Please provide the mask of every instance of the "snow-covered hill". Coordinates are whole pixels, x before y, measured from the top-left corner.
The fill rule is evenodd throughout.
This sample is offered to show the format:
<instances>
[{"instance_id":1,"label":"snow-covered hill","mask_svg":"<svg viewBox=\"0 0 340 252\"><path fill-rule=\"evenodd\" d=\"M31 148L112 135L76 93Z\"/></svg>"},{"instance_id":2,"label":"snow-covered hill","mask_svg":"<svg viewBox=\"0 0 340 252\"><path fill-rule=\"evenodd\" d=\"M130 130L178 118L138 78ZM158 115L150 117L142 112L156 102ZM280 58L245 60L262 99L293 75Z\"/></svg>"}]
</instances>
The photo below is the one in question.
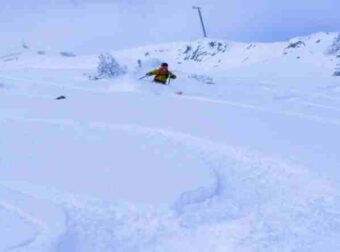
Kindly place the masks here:
<instances>
[{"instance_id":1,"label":"snow-covered hill","mask_svg":"<svg viewBox=\"0 0 340 252\"><path fill-rule=\"evenodd\" d=\"M340 78L333 75L339 61L338 33L321 33L274 44L254 43L248 44L215 40L204 40L143 47L122 51L111 52L121 65L127 65L128 73L111 80L90 80L88 75L95 74L98 61L97 55L80 55L75 52L51 52L29 47L2 55L0 61L0 251L101 251L137 252L142 251L172 252L193 251L197 252L244 251L340 251L339 147L340 123ZM137 80L147 71L163 61L168 61L178 77L170 86L156 85L149 80ZM60 95L66 98L57 100Z\"/></svg>"},{"instance_id":2,"label":"snow-covered hill","mask_svg":"<svg viewBox=\"0 0 340 252\"><path fill-rule=\"evenodd\" d=\"M158 63L165 60L171 63L173 68L184 70L188 72L232 72L237 71L243 75L252 74L256 74L280 76L293 76L332 75L340 63L340 35L337 33L318 33L305 37L297 37L287 42L269 43L241 43L210 39L201 40L190 42L185 42L143 47L122 51L112 52L122 63L127 65L132 70L139 65L137 63L138 60L150 67L150 63ZM77 54L73 52L51 52L37 48L31 48L27 45L23 44L21 49L16 50L0 56L1 65L3 69L9 69L15 67L59 68L69 64L69 68L94 68L97 63L97 56L83 56L77 57Z\"/></svg>"}]
</instances>

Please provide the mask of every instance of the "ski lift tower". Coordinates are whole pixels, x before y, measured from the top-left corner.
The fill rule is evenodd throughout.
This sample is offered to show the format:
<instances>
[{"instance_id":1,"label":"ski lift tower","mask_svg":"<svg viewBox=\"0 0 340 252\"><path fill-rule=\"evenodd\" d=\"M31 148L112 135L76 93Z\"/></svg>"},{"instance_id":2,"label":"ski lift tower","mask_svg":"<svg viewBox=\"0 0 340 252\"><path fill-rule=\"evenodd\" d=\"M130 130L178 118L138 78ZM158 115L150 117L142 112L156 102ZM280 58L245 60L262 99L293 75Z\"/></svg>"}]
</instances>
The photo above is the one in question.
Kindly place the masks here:
<instances>
[{"instance_id":1,"label":"ski lift tower","mask_svg":"<svg viewBox=\"0 0 340 252\"><path fill-rule=\"evenodd\" d=\"M198 12L201 23L202 28L204 37L206 38L207 36L206 29L204 23L202 14L201 9L201 8L197 6L193 6L193 9L197 10Z\"/></svg>"}]
</instances>

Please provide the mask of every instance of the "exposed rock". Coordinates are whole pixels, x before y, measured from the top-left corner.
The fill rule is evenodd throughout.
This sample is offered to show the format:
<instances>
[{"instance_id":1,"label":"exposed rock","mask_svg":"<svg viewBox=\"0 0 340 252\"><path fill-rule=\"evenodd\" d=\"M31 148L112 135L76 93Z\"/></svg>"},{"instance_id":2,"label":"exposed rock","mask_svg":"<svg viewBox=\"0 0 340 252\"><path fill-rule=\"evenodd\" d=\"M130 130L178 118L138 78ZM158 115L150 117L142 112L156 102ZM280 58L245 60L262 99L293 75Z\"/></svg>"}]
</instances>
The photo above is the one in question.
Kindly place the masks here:
<instances>
[{"instance_id":1,"label":"exposed rock","mask_svg":"<svg viewBox=\"0 0 340 252\"><path fill-rule=\"evenodd\" d=\"M248 45L246 49L248 50L252 49L256 47L256 45L252 44L249 45L249 47Z\"/></svg>"},{"instance_id":2,"label":"exposed rock","mask_svg":"<svg viewBox=\"0 0 340 252\"><path fill-rule=\"evenodd\" d=\"M187 45L182 51L183 56L184 54L184 60L191 60L199 62L203 61L205 57L210 56L214 57L215 56L222 53L225 53L228 47L228 45L229 44L216 41L211 41L209 42L203 41L194 45Z\"/></svg>"},{"instance_id":3,"label":"exposed rock","mask_svg":"<svg viewBox=\"0 0 340 252\"><path fill-rule=\"evenodd\" d=\"M339 57L340 53L340 33L335 39L332 45L328 48L327 53L328 54L335 55L333 54L338 54Z\"/></svg>"},{"instance_id":4,"label":"exposed rock","mask_svg":"<svg viewBox=\"0 0 340 252\"><path fill-rule=\"evenodd\" d=\"M305 43L301 41L296 41L298 42L290 43L286 49L287 49L294 48L292 49L303 47L301 46L305 46Z\"/></svg>"},{"instance_id":5,"label":"exposed rock","mask_svg":"<svg viewBox=\"0 0 340 252\"><path fill-rule=\"evenodd\" d=\"M75 54L71 52L60 52L60 55L64 57L76 57L76 54Z\"/></svg>"},{"instance_id":6,"label":"exposed rock","mask_svg":"<svg viewBox=\"0 0 340 252\"><path fill-rule=\"evenodd\" d=\"M25 49L29 49L29 46L24 42L22 42L22 48Z\"/></svg>"}]
</instances>

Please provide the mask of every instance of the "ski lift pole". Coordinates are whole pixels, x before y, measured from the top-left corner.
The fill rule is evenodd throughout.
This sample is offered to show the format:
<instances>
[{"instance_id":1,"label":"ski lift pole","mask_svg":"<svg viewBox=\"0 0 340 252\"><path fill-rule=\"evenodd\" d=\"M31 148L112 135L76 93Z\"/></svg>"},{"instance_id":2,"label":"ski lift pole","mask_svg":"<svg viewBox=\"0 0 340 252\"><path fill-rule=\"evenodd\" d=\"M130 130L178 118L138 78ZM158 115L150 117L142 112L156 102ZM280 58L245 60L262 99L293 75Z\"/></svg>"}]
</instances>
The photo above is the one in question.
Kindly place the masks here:
<instances>
[{"instance_id":1,"label":"ski lift pole","mask_svg":"<svg viewBox=\"0 0 340 252\"><path fill-rule=\"evenodd\" d=\"M201 11L201 7L195 6L193 6L193 9L197 9L199 16L203 32L204 37L206 38L207 36L207 34L205 26L203 19L202 13Z\"/></svg>"}]
</instances>

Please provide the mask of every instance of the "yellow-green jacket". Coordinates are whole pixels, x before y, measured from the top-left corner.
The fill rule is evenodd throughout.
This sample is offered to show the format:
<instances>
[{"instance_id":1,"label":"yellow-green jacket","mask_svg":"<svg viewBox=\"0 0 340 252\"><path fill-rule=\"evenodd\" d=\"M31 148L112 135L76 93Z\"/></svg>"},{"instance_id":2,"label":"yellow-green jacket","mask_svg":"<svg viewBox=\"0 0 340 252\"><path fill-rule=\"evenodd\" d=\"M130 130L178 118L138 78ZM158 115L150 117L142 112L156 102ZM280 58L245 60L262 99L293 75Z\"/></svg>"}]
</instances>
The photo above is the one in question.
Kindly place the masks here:
<instances>
[{"instance_id":1,"label":"yellow-green jacket","mask_svg":"<svg viewBox=\"0 0 340 252\"><path fill-rule=\"evenodd\" d=\"M166 84L168 78L175 79L176 79L176 75L175 75L170 71L160 68L149 72L147 75L154 76L154 81L159 83Z\"/></svg>"}]
</instances>

